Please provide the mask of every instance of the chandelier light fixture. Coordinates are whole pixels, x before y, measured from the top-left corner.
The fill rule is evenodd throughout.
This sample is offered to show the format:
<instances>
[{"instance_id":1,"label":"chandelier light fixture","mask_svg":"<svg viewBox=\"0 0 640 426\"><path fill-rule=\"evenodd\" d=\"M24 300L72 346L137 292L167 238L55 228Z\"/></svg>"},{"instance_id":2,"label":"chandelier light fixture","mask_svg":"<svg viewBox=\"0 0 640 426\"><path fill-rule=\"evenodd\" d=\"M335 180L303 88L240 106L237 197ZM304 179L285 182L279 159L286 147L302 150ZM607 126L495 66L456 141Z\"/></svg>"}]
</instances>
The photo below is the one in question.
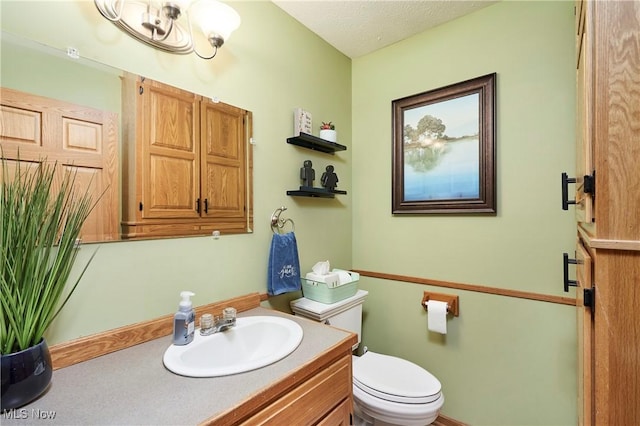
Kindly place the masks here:
<instances>
[{"instance_id":1,"label":"chandelier light fixture","mask_svg":"<svg viewBox=\"0 0 640 426\"><path fill-rule=\"evenodd\" d=\"M194 53L202 59L212 59L233 31L239 27L241 20L237 12L229 6L216 0L173 0L169 1L135 0L94 0L96 7L105 18L135 38L156 48L170 53L183 54ZM196 47L192 28L195 24L212 47L212 52L205 54L198 51L202 46Z\"/></svg>"}]
</instances>

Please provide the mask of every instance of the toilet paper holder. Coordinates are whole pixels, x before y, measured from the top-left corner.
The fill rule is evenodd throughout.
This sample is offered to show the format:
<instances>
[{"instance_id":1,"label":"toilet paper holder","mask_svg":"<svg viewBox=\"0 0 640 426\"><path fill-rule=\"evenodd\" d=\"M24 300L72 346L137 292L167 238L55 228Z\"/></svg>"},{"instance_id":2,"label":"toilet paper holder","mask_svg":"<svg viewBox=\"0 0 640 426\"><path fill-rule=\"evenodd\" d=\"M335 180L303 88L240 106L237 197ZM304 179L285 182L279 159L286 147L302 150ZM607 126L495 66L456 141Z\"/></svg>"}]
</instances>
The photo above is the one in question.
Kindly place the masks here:
<instances>
[{"instance_id":1,"label":"toilet paper holder","mask_svg":"<svg viewBox=\"0 0 640 426\"><path fill-rule=\"evenodd\" d=\"M427 303L429 300L447 302L447 312L455 316L459 316L459 296L455 295L451 295L429 292L425 291L423 296L421 306L427 311Z\"/></svg>"}]
</instances>

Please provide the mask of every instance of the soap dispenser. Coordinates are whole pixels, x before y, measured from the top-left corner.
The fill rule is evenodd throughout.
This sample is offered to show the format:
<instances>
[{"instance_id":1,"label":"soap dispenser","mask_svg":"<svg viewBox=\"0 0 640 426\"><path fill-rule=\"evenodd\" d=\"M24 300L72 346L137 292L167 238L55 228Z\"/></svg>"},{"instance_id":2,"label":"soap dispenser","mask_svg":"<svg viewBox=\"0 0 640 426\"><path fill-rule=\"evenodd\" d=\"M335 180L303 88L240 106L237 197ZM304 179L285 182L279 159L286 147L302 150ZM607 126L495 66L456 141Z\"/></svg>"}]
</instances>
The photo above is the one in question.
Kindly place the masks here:
<instances>
[{"instance_id":1,"label":"soap dispenser","mask_svg":"<svg viewBox=\"0 0 640 426\"><path fill-rule=\"evenodd\" d=\"M179 310L175 313L174 318L173 343L175 345L185 345L190 343L194 340L195 322L195 314L190 297L196 295L192 292L188 291L182 291L180 295L182 299L179 305Z\"/></svg>"}]
</instances>

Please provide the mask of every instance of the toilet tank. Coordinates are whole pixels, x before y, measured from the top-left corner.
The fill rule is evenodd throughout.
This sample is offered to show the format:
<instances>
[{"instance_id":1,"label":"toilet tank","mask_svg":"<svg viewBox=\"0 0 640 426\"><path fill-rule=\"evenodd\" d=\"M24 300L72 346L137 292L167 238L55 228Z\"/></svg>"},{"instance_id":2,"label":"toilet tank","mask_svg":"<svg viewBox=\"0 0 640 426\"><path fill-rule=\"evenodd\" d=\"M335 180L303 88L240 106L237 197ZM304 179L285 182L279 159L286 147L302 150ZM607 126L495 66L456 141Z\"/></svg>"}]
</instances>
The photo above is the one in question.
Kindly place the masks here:
<instances>
[{"instance_id":1,"label":"toilet tank","mask_svg":"<svg viewBox=\"0 0 640 426\"><path fill-rule=\"evenodd\" d=\"M355 333L358 337L358 342L353 346L353 350L356 350L361 340L362 314L362 305L368 292L364 290L358 290L355 295L346 299L331 304L327 304L311 300L303 297L290 302L291 309L296 315Z\"/></svg>"}]
</instances>

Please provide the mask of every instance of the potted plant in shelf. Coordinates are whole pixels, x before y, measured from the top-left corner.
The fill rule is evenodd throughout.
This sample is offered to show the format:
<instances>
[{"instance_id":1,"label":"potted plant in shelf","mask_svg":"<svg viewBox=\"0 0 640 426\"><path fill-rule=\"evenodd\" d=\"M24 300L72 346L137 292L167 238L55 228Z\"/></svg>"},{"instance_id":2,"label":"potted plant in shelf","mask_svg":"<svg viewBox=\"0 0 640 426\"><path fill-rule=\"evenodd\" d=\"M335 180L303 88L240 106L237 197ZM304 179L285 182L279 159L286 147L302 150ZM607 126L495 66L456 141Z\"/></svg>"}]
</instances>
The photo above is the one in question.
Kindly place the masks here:
<instances>
[{"instance_id":1,"label":"potted plant in shelf","mask_svg":"<svg viewBox=\"0 0 640 426\"><path fill-rule=\"evenodd\" d=\"M322 122L322 124L320 127L320 138L324 139L331 142L337 142L337 132L336 132L334 124L331 123L333 122Z\"/></svg>"},{"instance_id":2,"label":"potted plant in shelf","mask_svg":"<svg viewBox=\"0 0 640 426\"><path fill-rule=\"evenodd\" d=\"M52 364L44 333L74 291L92 259L95 251L81 271L78 278L64 291L79 249L77 243L82 225L94 206L89 193L80 191L75 182L75 175L58 170L57 166L41 161L34 167L21 166L21 161L13 162L3 158L0 181L0 307L2 312L0 318L1 388L1 410L16 408L26 404L41 395L49 384L52 376Z\"/></svg>"}]
</instances>

